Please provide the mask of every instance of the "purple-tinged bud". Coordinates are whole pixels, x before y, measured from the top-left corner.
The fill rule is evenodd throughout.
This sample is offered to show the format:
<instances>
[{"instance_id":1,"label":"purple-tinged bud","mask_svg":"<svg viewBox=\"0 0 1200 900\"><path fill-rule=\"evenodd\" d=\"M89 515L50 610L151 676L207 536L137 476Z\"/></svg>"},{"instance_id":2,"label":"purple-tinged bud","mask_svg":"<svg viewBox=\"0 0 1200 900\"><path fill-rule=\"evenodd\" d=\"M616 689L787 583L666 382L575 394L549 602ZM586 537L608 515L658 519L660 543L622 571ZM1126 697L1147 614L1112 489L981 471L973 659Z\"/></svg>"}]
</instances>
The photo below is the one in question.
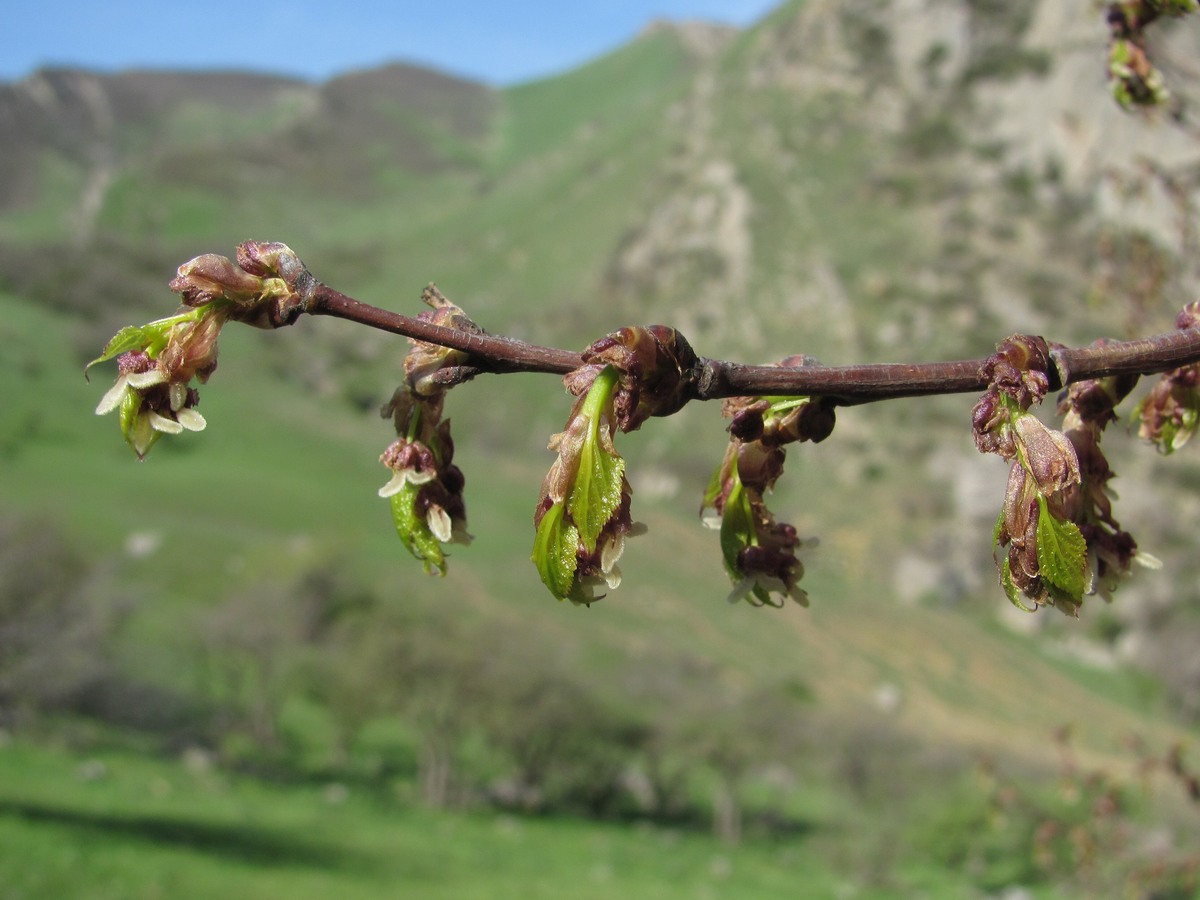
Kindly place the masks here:
<instances>
[{"instance_id":1,"label":"purple-tinged bud","mask_svg":"<svg viewBox=\"0 0 1200 900\"><path fill-rule=\"evenodd\" d=\"M228 318L227 309L218 305L210 308L196 321L183 324L171 330L166 345L158 356L158 365L170 382L187 383L194 377L204 384L217 368L218 342L220 332Z\"/></svg>"},{"instance_id":2,"label":"purple-tinged bud","mask_svg":"<svg viewBox=\"0 0 1200 900\"><path fill-rule=\"evenodd\" d=\"M1049 388L1049 375L1051 364L1048 345L1042 337L1028 335L1013 335L997 345L997 352L986 361L980 373L995 390L1014 399L1022 410L1042 401Z\"/></svg>"},{"instance_id":3,"label":"purple-tinged bud","mask_svg":"<svg viewBox=\"0 0 1200 900\"><path fill-rule=\"evenodd\" d=\"M1165 373L1139 404L1137 415L1140 420L1139 437L1155 444L1162 453L1169 454L1183 447L1194 435L1200 426L1200 364L1192 364Z\"/></svg>"},{"instance_id":4,"label":"purple-tinged bud","mask_svg":"<svg viewBox=\"0 0 1200 900\"><path fill-rule=\"evenodd\" d=\"M1041 492L1048 496L1061 492L1070 485L1078 484L1080 480L1080 470L1074 447L1063 433L1049 429L1032 414L1023 414L1015 417L1014 428L1024 462Z\"/></svg>"},{"instance_id":5,"label":"purple-tinged bud","mask_svg":"<svg viewBox=\"0 0 1200 900\"><path fill-rule=\"evenodd\" d=\"M619 385L614 398L614 413L618 427L624 432L636 430L648 417L672 415L691 399L695 376L696 355L683 335L666 326L656 325L645 327L625 327L594 342L581 354L585 364L610 364L620 372Z\"/></svg>"},{"instance_id":6,"label":"purple-tinged bud","mask_svg":"<svg viewBox=\"0 0 1200 900\"><path fill-rule=\"evenodd\" d=\"M238 245L236 253L238 264L249 273L265 278L276 277L283 278L292 288L305 269L303 263L291 248L280 242L248 241Z\"/></svg>"},{"instance_id":7,"label":"purple-tinged bud","mask_svg":"<svg viewBox=\"0 0 1200 900\"><path fill-rule=\"evenodd\" d=\"M1200 327L1200 301L1194 301L1185 306L1178 314L1175 321L1176 329L1183 330Z\"/></svg>"},{"instance_id":8,"label":"purple-tinged bud","mask_svg":"<svg viewBox=\"0 0 1200 900\"><path fill-rule=\"evenodd\" d=\"M195 307L221 300L231 301L242 306L256 302L263 292L263 278L246 271L227 257L214 254L204 254L186 262L178 267L177 276L170 283L170 290L180 294L184 305Z\"/></svg>"},{"instance_id":9,"label":"purple-tinged bud","mask_svg":"<svg viewBox=\"0 0 1200 900\"><path fill-rule=\"evenodd\" d=\"M1001 402L998 394L993 390L989 390L975 405L972 412L972 428L974 440L977 448L981 453L996 453L1006 459L1011 459L1016 452L1009 429L1005 427L1009 422L1010 414L1007 406Z\"/></svg>"},{"instance_id":10,"label":"purple-tinged bud","mask_svg":"<svg viewBox=\"0 0 1200 900\"><path fill-rule=\"evenodd\" d=\"M183 264L170 284L171 290L179 293L185 306L197 307L211 304L229 304L232 308L225 312L228 317L259 328L272 329L292 324L303 310L306 297L316 282L295 254L282 243L248 242L237 247L237 262L216 254L205 254Z\"/></svg>"},{"instance_id":11,"label":"purple-tinged bud","mask_svg":"<svg viewBox=\"0 0 1200 900\"><path fill-rule=\"evenodd\" d=\"M470 353L410 338L412 348L406 356L404 363L407 382L415 393L424 397L439 397L452 386L469 380L479 373L479 368L468 365ZM434 285L430 283L422 293L422 300L433 309L419 313L417 318L432 324L474 334L481 334L482 330L464 311L445 297Z\"/></svg>"},{"instance_id":12,"label":"purple-tinged bud","mask_svg":"<svg viewBox=\"0 0 1200 900\"><path fill-rule=\"evenodd\" d=\"M756 441L763 435L764 427L763 413L769 405L766 401L760 401L759 403L742 409L733 414L728 430L731 436L739 441L746 442Z\"/></svg>"},{"instance_id":13,"label":"purple-tinged bud","mask_svg":"<svg viewBox=\"0 0 1200 900\"><path fill-rule=\"evenodd\" d=\"M782 447L766 445L759 441L739 443L737 447L737 465L739 476L743 484L762 493L769 491L782 474L786 456L786 452Z\"/></svg>"},{"instance_id":14,"label":"purple-tinged bud","mask_svg":"<svg viewBox=\"0 0 1200 900\"><path fill-rule=\"evenodd\" d=\"M784 415L773 417L776 426L774 439L784 443L803 441L821 442L832 433L836 422L836 411L833 405L823 400L813 400L798 406Z\"/></svg>"},{"instance_id":15,"label":"purple-tinged bud","mask_svg":"<svg viewBox=\"0 0 1200 900\"><path fill-rule=\"evenodd\" d=\"M1037 525L1040 512L1035 482L1018 462L1011 466L1002 513L996 536L998 548L1006 548L1007 573L1016 589L1040 605L1043 592L1037 554Z\"/></svg>"},{"instance_id":16,"label":"purple-tinged bud","mask_svg":"<svg viewBox=\"0 0 1200 900\"><path fill-rule=\"evenodd\" d=\"M1104 378L1077 382L1070 385L1059 398L1058 413L1064 416L1064 431L1068 432L1081 425L1087 425L1102 429L1110 422L1116 419L1115 408L1135 387L1140 377L1136 374L1127 374ZM1104 346L1108 341L1100 340L1093 342L1093 346Z\"/></svg>"}]
</instances>

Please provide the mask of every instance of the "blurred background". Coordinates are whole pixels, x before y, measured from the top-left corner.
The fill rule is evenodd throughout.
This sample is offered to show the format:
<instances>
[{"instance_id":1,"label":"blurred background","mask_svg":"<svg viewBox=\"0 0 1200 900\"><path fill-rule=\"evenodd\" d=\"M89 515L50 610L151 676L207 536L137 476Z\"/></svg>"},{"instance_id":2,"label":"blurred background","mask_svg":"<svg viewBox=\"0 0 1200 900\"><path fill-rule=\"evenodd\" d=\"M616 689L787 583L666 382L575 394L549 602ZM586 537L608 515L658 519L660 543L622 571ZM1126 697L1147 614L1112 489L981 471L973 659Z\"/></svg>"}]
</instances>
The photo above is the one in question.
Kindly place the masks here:
<instances>
[{"instance_id":1,"label":"blurred background","mask_svg":"<svg viewBox=\"0 0 1200 900\"><path fill-rule=\"evenodd\" d=\"M119 327L170 315L177 302L166 286L180 262L251 239L286 241L323 281L367 302L413 314L430 280L488 331L573 349L628 323L671 323L705 356L765 363L801 351L829 364L975 358L1018 329L1070 344L1163 332L1200 286L1197 233L1200 22L1158 26L1154 49L1174 98L1155 118L1121 112L1106 87L1104 12L1091 2L944 0L627 3L509 9L481 4L258 8L209 3L203 16L136 2L95 8L48 2L6 15L0 95L0 717L0 897L614 897L1194 897L1200 864L1200 654L1200 469L1193 446L1165 460L1128 433L1128 410L1106 438L1122 524L1165 568L1136 574L1111 604L1090 597L1079 619L1015 611L999 587L988 551L1008 472L972 445L969 395L843 409L829 441L793 448L771 507L821 544L805 561L811 609L730 606L716 538L695 515L727 439L717 405L691 408L620 439L646 535L627 546L622 587L589 609L554 602L529 562L533 507L569 402L555 377L485 377L449 395L474 544L454 551L446 578L427 578L394 536L378 457L393 435L378 411L399 381L406 342L329 319L270 333L226 328L219 369L202 391L205 432L162 441L138 464L111 417L92 416L115 367L84 368Z\"/></svg>"}]
</instances>

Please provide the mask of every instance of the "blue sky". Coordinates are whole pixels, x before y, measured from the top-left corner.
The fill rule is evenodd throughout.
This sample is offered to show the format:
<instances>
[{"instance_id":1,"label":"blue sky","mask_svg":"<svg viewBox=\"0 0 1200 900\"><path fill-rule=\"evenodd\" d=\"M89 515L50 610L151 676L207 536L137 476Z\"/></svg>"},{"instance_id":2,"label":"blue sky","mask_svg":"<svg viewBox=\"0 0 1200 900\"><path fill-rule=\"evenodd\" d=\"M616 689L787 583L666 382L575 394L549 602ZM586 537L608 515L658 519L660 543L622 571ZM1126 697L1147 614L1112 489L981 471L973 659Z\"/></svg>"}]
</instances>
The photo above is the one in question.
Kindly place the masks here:
<instances>
[{"instance_id":1,"label":"blue sky","mask_svg":"<svg viewBox=\"0 0 1200 900\"><path fill-rule=\"evenodd\" d=\"M338 5L327 0L194 0L188 3L136 0L34 0L7 2L0 34L0 81L16 81L43 65L71 65L108 71L132 67L175 68L233 68L282 73L320 80L345 71L398 60L421 63L497 85L510 84L566 70L630 40L653 18L701 18L744 26L759 19L782 0L531 0L519 3L481 2L474 0L346 0Z\"/></svg>"}]
</instances>

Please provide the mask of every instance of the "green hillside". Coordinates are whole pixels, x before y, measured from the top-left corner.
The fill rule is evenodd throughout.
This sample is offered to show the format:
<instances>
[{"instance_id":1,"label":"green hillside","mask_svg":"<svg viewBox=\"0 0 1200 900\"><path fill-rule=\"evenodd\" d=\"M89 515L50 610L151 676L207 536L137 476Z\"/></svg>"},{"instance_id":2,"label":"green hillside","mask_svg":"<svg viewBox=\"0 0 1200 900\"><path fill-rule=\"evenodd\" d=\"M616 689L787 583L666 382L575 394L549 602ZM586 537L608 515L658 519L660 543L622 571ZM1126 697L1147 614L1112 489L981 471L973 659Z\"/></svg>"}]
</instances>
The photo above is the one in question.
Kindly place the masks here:
<instances>
[{"instance_id":1,"label":"green hillside","mask_svg":"<svg viewBox=\"0 0 1200 900\"><path fill-rule=\"evenodd\" d=\"M0 807L2 897L419 893L427 896L583 896L794 896L800 883L814 896L982 896L1019 885L1041 897L1102 895L1146 884L1183 890L1200 822L1160 761L1194 734L1195 685L1163 677L1196 635L1195 454L1162 461L1119 434L1111 454L1131 510L1122 519L1167 565L1169 582L1139 582L1111 607L1089 602L1079 623L1042 616L1028 633L1009 627L987 549L1005 472L971 447L967 396L842 410L831 440L794 449L772 508L822 544L805 560L811 609L730 607L716 537L695 521L700 495L727 441L718 409L691 409L618 439L634 486L634 517L650 529L626 548L621 588L588 610L553 601L529 561L534 501L569 405L557 379L525 375L479 379L448 397L474 544L454 550L446 578L426 578L396 538L380 487L391 426L376 414L400 376L404 342L321 319L269 334L226 328L219 369L201 391L205 432L161 441L142 464L123 445L115 419L90 415L114 374L111 363L81 372L119 325L165 316L175 303L165 286L180 261L252 238L287 241L321 279L370 303L414 313L430 280L490 331L573 348L631 321L677 324L702 354L759 362L803 350L828 363L973 357L1019 326L1071 341L1167 328L1191 275L1165 239L1106 220L1092 184L1028 159L991 110L1032 85L1051 104L1078 51L1038 57L1032 4L972 4L968 44L926 64L926 94L906 92L915 32L855 4L791 3L741 34L662 27L570 74L498 91L403 66L355 74L315 87L281 79L197 82L43 72L62 113L7 150L26 181L0 184L0 374L9 386L0 415ZM80 124L71 100L86 81L111 103L113 134ZM1149 258L1165 267L1153 297L1123 288ZM31 115L20 83L0 98L13 116ZM1080 116L1109 121L1103 82ZM1111 789L1122 801L1107 819L1088 806ZM1135 638L1161 650L1122 657Z\"/></svg>"}]
</instances>

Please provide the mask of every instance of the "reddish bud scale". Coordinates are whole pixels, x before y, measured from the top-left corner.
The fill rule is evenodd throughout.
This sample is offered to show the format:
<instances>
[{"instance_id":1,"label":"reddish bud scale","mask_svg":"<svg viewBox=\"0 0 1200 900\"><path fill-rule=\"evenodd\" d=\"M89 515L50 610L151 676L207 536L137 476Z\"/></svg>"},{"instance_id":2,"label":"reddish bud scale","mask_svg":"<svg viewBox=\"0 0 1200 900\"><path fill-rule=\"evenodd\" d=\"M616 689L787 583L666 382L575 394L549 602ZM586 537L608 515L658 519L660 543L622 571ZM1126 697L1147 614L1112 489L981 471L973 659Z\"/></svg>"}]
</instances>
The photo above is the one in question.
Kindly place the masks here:
<instances>
[{"instance_id":1,"label":"reddish bud scale","mask_svg":"<svg viewBox=\"0 0 1200 900\"><path fill-rule=\"evenodd\" d=\"M682 334L666 326L654 325L643 327L625 327L596 341L583 352L582 358L591 377L605 365L613 365L620 373L619 386L614 397L614 413L617 425L624 432L634 431L651 416L668 416L678 411L693 395L697 358L689 343ZM575 388L584 378L578 378L575 383L568 382L568 389L575 393L582 393Z\"/></svg>"}]
</instances>

